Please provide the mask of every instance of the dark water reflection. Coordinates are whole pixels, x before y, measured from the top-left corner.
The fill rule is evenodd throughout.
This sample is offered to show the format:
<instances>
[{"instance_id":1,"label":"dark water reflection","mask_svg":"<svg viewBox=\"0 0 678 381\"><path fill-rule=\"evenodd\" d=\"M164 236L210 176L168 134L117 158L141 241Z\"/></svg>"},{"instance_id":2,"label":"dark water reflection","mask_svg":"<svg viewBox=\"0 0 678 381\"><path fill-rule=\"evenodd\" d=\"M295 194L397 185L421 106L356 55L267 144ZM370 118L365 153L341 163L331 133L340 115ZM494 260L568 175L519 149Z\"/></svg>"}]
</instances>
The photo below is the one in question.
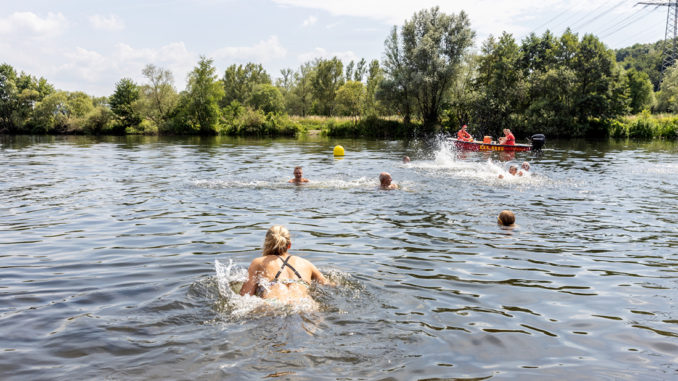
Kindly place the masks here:
<instances>
[{"instance_id":1,"label":"dark water reflection","mask_svg":"<svg viewBox=\"0 0 678 381\"><path fill-rule=\"evenodd\" d=\"M552 142L540 158L521 152L512 157L478 154L458 155L436 142L309 139L295 140L265 140L214 138L175 138L3 137L0 149L0 279L0 378L5 379L236 379L274 377L299 380L334 379L429 379L433 378L568 379L670 379L678 377L678 224L674 223L678 200L678 145L664 142L643 143L570 141ZM249 262L258 252L266 230L272 224L286 224L293 234L293 252L310 259L340 285L335 288L316 287L313 292L322 307L319 311L276 310L263 313L231 293ZM534 176L498 180L508 162L530 160ZM506 207L517 213L517 229L499 230L495 216ZM403 188L398 191L376 191L378 173L386 169ZM295 165L302 165L311 183L301 187L287 184ZM343 161L332 158L330 149L339 142L348 152ZM215 262L235 264L225 275L216 273ZM399 160L405 153L414 159L406 166Z\"/></svg>"}]
</instances>

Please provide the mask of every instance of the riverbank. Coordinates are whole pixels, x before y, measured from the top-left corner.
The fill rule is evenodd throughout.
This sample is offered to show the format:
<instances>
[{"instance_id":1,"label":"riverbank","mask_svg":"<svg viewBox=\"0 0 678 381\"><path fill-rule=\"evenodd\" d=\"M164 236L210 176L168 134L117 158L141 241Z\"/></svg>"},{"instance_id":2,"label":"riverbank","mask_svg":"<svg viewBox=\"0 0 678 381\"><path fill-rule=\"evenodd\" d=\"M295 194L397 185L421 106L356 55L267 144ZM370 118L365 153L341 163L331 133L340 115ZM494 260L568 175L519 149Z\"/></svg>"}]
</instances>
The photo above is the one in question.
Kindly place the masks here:
<instances>
[{"instance_id":1,"label":"riverbank","mask_svg":"<svg viewBox=\"0 0 678 381\"><path fill-rule=\"evenodd\" d=\"M311 134L339 138L409 139L439 133L456 133L458 126L446 119L439 126L425 127L421 121L415 120L410 123L405 123L397 116L354 118L350 117L296 116L277 113L265 113L255 110L248 110L230 118L223 118L217 128L208 132L195 128L174 125L158 126L147 119L135 126L124 129L117 127L110 115L98 114L79 119L72 120L59 129L44 129L35 127L30 129L13 131L3 130L0 134L12 135L19 134L77 135L213 135L252 137L298 137ZM654 114L645 112L635 115L629 115L618 119L608 120L594 118L581 128L582 133L578 136L548 130L548 138L567 137L590 137L601 138L608 137L637 140L659 139L674 140L678 139L678 115L670 114ZM471 134L478 137L486 135L499 136L492 128L470 125L469 130ZM515 129L513 134L521 140L538 131Z\"/></svg>"}]
</instances>

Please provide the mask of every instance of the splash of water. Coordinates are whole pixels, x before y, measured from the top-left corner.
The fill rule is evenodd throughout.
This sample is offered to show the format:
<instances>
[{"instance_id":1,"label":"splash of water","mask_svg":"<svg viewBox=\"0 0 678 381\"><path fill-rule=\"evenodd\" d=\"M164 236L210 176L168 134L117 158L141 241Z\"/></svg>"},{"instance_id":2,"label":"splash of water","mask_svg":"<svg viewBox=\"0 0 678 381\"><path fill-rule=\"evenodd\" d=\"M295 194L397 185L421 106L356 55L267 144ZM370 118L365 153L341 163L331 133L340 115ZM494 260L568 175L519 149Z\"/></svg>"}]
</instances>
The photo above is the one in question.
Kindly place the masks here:
<instances>
[{"instance_id":1,"label":"splash of water","mask_svg":"<svg viewBox=\"0 0 678 381\"><path fill-rule=\"evenodd\" d=\"M271 299L263 299L259 297L247 295L241 296L239 292L241 286L248 279L248 274L246 270L235 265L232 260L226 265L215 259L216 282L223 306L223 311L232 318L239 319L250 316L285 315L292 313L307 312L317 311L319 308L318 304L312 297L299 299L295 304L282 303Z\"/></svg>"},{"instance_id":2,"label":"splash of water","mask_svg":"<svg viewBox=\"0 0 678 381\"><path fill-rule=\"evenodd\" d=\"M498 181L504 183L536 184L545 181L547 177L541 176L533 176L532 171L528 172L520 170L524 174L521 176L514 176L508 173L508 169L511 164L521 167L519 162L509 162L503 163L495 161L490 157L483 161L477 161L472 159L479 158L482 153L458 151L454 143L441 134L434 142L432 154L429 155L430 160L423 160L413 161L407 164L408 167L421 169L435 174L438 176L450 176L467 179L480 180L493 183ZM499 179L499 175L503 175L503 179ZM488 152L484 155L489 155L492 153Z\"/></svg>"}]
</instances>

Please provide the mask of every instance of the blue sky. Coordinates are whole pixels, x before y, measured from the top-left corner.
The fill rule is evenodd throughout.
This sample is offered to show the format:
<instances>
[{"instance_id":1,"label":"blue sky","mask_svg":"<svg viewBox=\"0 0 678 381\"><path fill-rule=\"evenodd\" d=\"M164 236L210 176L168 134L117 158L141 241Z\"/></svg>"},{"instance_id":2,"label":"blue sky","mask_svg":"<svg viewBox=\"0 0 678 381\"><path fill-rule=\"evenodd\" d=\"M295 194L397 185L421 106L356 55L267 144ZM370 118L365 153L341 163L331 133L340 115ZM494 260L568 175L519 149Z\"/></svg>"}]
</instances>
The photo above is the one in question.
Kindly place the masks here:
<instances>
[{"instance_id":1,"label":"blue sky","mask_svg":"<svg viewBox=\"0 0 678 381\"><path fill-rule=\"evenodd\" d=\"M186 76L202 55L213 58L220 77L229 65L251 62L261 63L274 79L283 68L297 69L302 63L316 58L337 56L344 61L382 58L385 39L393 25L400 25L416 11L437 5L446 13L467 12L476 35L476 48L489 36L509 32L519 41L531 32L541 34L548 28L559 36L568 25L581 36L586 33L594 33L610 48L626 47L636 43L653 42L664 38L667 11L665 7L643 7L632 1L604 0L572 1L526 0L496 1L478 0L433 1L369 0L123 0L112 1L90 0L0 0L0 63L8 63L18 70L46 79L60 89L70 91L80 90L96 96L111 95L117 81L126 76L143 84L142 68L150 63L173 72L177 91L185 88Z\"/></svg>"}]
</instances>

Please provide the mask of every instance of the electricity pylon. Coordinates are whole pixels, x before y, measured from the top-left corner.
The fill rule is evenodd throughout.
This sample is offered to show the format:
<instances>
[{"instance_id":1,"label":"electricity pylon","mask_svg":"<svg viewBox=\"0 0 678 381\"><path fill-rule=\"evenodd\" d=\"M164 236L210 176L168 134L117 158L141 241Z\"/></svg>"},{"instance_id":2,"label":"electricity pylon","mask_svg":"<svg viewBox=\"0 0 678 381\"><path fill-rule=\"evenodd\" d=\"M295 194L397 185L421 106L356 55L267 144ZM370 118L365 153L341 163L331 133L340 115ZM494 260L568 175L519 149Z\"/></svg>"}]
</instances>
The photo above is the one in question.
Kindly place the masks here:
<instances>
[{"instance_id":1,"label":"electricity pylon","mask_svg":"<svg viewBox=\"0 0 678 381\"><path fill-rule=\"evenodd\" d=\"M667 17L665 35L662 51L662 65L661 69L662 77L664 72L668 67L672 66L678 57L678 47L677 43L678 31L678 1L656 1L652 2L638 2L637 4L642 5L667 6ZM669 41L671 45L671 47L669 51Z\"/></svg>"}]
</instances>

